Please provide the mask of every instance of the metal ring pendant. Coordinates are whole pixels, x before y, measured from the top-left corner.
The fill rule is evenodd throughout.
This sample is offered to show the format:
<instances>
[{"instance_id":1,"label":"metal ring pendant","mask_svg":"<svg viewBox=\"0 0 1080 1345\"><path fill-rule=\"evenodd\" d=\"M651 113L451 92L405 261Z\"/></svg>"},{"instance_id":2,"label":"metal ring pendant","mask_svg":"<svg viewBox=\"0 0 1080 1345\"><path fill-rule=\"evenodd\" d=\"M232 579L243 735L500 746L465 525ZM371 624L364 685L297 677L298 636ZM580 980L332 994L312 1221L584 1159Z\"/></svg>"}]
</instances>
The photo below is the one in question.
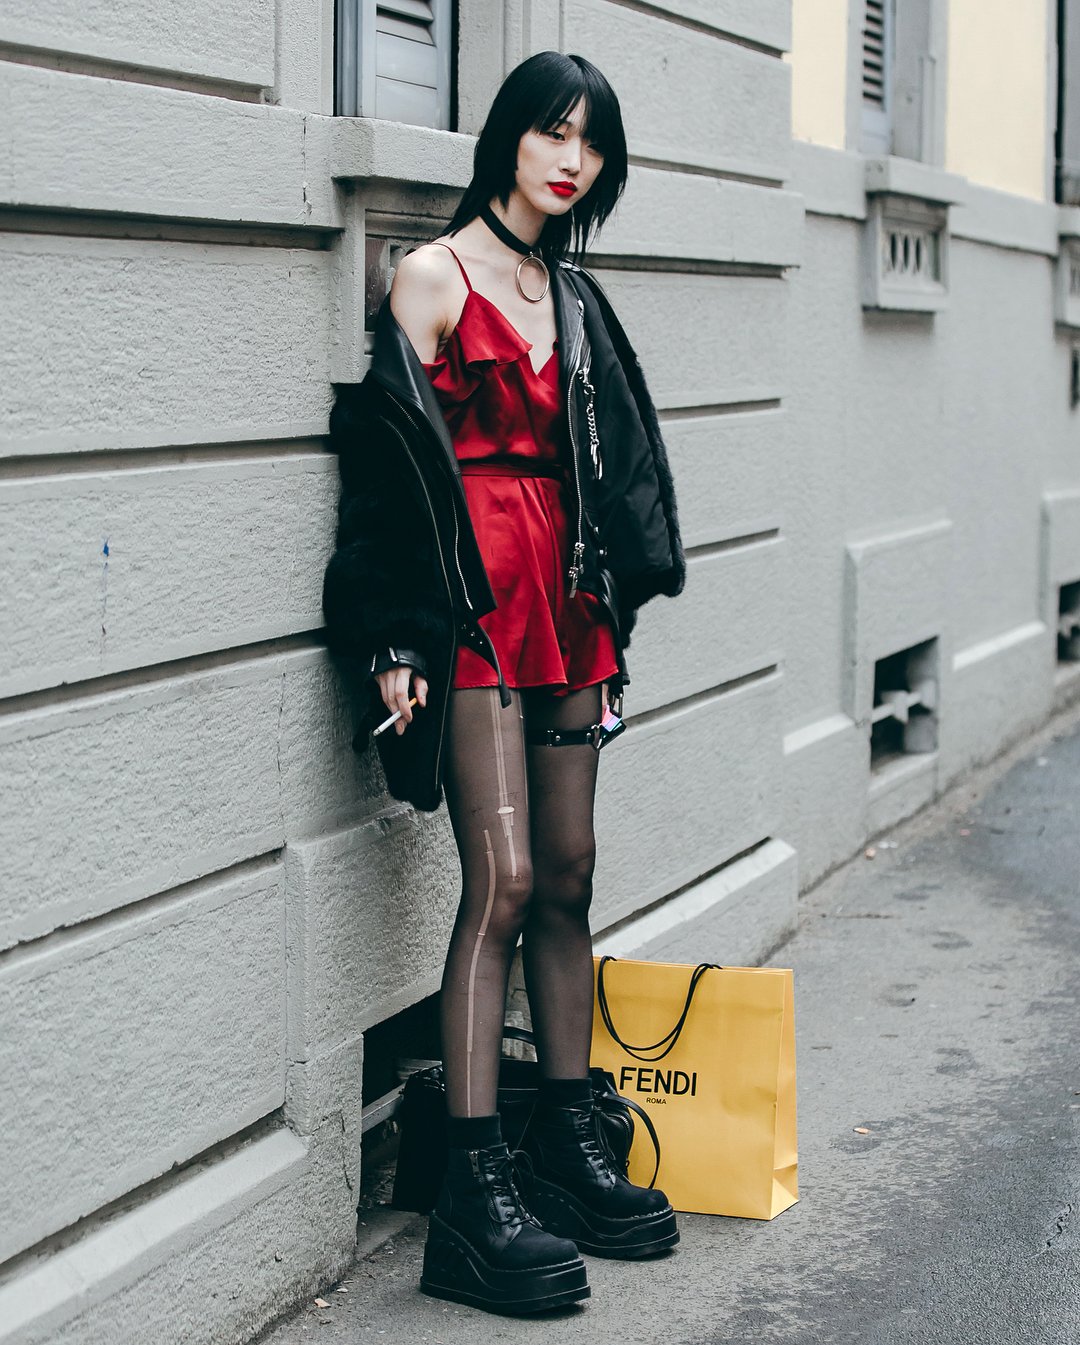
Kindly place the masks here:
<instances>
[{"instance_id":1,"label":"metal ring pendant","mask_svg":"<svg viewBox=\"0 0 1080 1345\"><path fill-rule=\"evenodd\" d=\"M515 278L519 293L529 302L538 303L547 295L550 281L549 271L544 261L540 256L531 253L523 256L516 269ZM526 293L521 284L520 272L526 262L533 262L543 270L544 280L544 290L539 296L532 296Z\"/></svg>"}]
</instances>

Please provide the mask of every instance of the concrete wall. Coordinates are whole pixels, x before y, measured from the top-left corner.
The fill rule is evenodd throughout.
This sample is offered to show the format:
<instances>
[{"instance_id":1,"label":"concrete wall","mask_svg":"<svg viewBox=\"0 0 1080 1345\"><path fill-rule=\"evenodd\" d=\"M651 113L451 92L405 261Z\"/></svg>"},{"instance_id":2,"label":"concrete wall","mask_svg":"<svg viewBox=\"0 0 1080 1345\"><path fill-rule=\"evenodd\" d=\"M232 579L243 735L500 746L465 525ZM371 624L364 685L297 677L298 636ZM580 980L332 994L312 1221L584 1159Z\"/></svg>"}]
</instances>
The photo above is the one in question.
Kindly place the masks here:
<instances>
[{"instance_id":1,"label":"concrete wall","mask_svg":"<svg viewBox=\"0 0 1080 1345\"><path fill-rule=\"evenodd\" d=\"M856 279L863 245L862 166L858 156L801 145L795 147L796 185L804 183L808 204L804 265L791 280L792 417L801 449L784 481L792 565L786 573L784 837L797 849L803 885L1035 725L1078 688L1077 671L1055 663L1057 585L1080 574L1074 505L1080 470L1068 446L1077 432L1069 395L1070 334L1055 326L1053 292L1058 222L1055 207L1030 205L1007 211L999 194L970 187L965 207L955 207L948 306L932 316L862 311ZM866 744L874 660L928 638L940 642L940 734L938 749L872 772ZM1049 565L1047 547L1067 549L1070 568Z\"/></svg>"},{"instance_id":2,"label":"concrete wall","mask_svg":"<svg viewBox=\"0 0 1080 1345\"><path fill-rule=\"evenodd\" d=\"M435 234L470 175L472 140L502 75L531 51L561 44L597 59L622 93L634 162L627 201L595 262L638 347L671 434L694 576L685 601L650 610L634 643L633 729L604 765L597 927L609 926L715 872L756 854L763 915L745 950L775 939L794 919L795 866L779 841L781 536L771 496L785 386L786 266L798 260L802 204L781 185L790 172L787 0L671 3L644 11L603 0L461 3L460 133L332 118L332 2L288 1L155 12L124 6L8 7L0 25L0 270L4 316L0 416L0 545L9 579L0 597L0 830L0 1058L5 1079L0 1317L0 1342L238 1341L345 1268L355 1241L364 1031L436 989L458 887L449 825L387 800L374 758L351 752L350 686L321 649L320 580L333 535L337 475L324 443L333 382L364 376L371 262L397 243ZM709 781L732 753L722 789L684 792L687 771ZM732 898L715 881L698 903L708 917ZM691 651L673 683L664 651L672 639ZM659 786L643 810L640 780Z\"/></svg>"},{"instance_id":3,"label":"concrete wall","mask_svg":"<svg viewBox=\"0 0 1080 1345\"><path fill-rule=\"evenodd\" d=\"M1072 233L1071 216L1051 203L1056 56L1053 4L1000 8L958 0L948 3L944 170L891 159L873 165L853 149L858 142L861 0L796 0L792 65L796 102L791 186L801 193L807 210L802 267L790 274L788 428L798 445L776 492L786 522L783 813L781 835L798 852L800 888L1034 725L1078 691L1078 666L1056 662L1058 586L1080 578L1080 537L1076 517L1080 469L1069 447L1077 431L1068 373L1076 330L1057 321L1070 262L1061 237ZM868 266L870 195L884 183L919 202L948 201L946 295L936 313L865 309L859 281ZM868 750L876 660L931 639L937 643L938 748L874 768ZM846 92L836 82L837 34L844 23L849 37ZM846 105L847 136L835 134L838 101Z\"/></svg>"},{"instance_id":4,"label":"concrete wall","mask_svg":"<svg viewBox=\"0 0 1080 1345\"><path fill-rule=\"evenodd\" d=\"M610 0L460 0L459 132L332 118L332 5L325 0L145 12L128 6L8 7L0 26L0 342L0 544L9 581L0 599L0 1053L4 1090L0 1342L237 1342L345 1268L355 1240L364 1032L435 990L457 894L457 862L445 813L424 817L387 799L374 757L352 754L351 685L321 649L319 587L333 532L337 476L324 444L333 381L359 380L368 365L364 318L398 246L437 233L469 177L474 134L502 75L531 51L558 45L596 59L621 94L633 158L628 192L591 258L642 358L671 452L690 567L685 596L646 607L631 649L630 732L601 761L597 947L664 958L755 962L794 928L797 890L1046 715L1077 681L1052 661L1056 585L1080 578L1080 488L1067 395L1070 340L1052 321L1059 221L1053 206L973 186L953 210L950 302L936 314L865 314L858 301L867 176L862 158L835 145L847 108L834 51L814 75L800 61L807 8L784 0L677 0L641 7ZM930 637L941 649L940 748L872 772L868 750L874 660Z\"/></svg>"},{"instance_id":5,"label":"concrete wall","mask_svg":"<svg viewBox=\"0 0 1080 1345\"><path fill-rule=\"evenodd\" d=\"M379 784L350 751L343 695L314 634L321 625L319 571L329 550L337 489L334 464L324 452L341 205L330 169L332 4L198 4L147 11L130 5L6 6L0 26L0 309L0 534L7 579L0 594L0 834L0 1064L4 1078L0 1338L5 1341L245 1340L278 1309L345 1268L354 1244L362 1027L333 1036L307 1031L311 956L291 843L380 809Z\"/></svg>"}]
</instances>

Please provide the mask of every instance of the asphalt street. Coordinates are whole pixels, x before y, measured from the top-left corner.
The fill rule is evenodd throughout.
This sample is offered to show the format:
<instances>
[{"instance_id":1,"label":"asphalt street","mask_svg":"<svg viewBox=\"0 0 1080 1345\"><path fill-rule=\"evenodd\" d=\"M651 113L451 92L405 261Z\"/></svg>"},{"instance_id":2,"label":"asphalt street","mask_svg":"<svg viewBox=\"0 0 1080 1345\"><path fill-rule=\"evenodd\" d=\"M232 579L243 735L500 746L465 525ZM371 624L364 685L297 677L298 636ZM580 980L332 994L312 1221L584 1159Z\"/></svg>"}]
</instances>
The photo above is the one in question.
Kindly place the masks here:
<instances>
[{"instance_id":1,"label":"asphalt street","mask_svg":"<svg viewBox=\"0 0 1080 1345\"><path fill-rule=\"evenodd\" d=\"M426 1221L415 1220L324 1291L326 1310L309 1304L262 1337L272 1345L376 1341L460 1343L570 1341L601 1345L651 1340L671 1345L771 1342L879 1345L1072 1345L1080 1340L1080 1012L1080 711L1079 706L876 842L872 859L861 853L804 895L801 929L769 962L795 969L800 1202L771 1222L680 1215L681 1244L663 1260L635 1264L588 1258L592 1299L553 1318L512 1320L426 1298L417 1287Z\"/></svg>"}]
</instances>

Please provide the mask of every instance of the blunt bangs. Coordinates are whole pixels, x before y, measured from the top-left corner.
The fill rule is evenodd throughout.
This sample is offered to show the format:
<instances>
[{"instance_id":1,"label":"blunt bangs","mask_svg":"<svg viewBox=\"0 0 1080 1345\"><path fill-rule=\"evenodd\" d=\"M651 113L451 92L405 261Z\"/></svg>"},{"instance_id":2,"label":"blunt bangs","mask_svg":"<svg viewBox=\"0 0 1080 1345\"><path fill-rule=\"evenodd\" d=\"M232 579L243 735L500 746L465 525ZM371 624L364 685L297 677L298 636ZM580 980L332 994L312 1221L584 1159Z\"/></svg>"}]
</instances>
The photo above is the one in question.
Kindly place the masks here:
<instances>
[{"instance_id":1,"label":"blunt bangs","mask_svg":"<svg viewBox=\"0 0 1080 1345\"><path fill-rule=\"evenodd\" d=\"M542 133L567 120L579 101L584 100L582 136L602 153L606 153L606 146L616 142L622 134L621 117L617 101L613 104L577 66L571 65L566 78L551 90L551 96L529 129ZM571 77L571 70L577 77Z\"/></svg>"}]
</instances>

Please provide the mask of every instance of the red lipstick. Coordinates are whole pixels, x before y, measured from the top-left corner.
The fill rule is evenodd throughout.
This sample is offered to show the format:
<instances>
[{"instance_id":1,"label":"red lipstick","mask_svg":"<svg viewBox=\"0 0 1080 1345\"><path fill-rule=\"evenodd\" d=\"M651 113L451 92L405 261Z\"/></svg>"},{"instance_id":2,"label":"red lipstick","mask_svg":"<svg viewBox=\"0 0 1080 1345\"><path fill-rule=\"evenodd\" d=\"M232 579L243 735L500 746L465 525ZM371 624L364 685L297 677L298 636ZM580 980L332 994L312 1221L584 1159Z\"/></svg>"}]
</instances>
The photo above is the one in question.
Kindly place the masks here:
<instances>
[{"instance_id":1,"label":"red lipstick","mask_svg":"<svg viewBox=\"0 0 1080 1345\"><path fill-rule=\"evenodd\" d=\"M577 190L575 185L567 181L563 181L558 183L548 183L550 189L558 195L565 198L573 196Z\"/></svg>"}]
</instances>

